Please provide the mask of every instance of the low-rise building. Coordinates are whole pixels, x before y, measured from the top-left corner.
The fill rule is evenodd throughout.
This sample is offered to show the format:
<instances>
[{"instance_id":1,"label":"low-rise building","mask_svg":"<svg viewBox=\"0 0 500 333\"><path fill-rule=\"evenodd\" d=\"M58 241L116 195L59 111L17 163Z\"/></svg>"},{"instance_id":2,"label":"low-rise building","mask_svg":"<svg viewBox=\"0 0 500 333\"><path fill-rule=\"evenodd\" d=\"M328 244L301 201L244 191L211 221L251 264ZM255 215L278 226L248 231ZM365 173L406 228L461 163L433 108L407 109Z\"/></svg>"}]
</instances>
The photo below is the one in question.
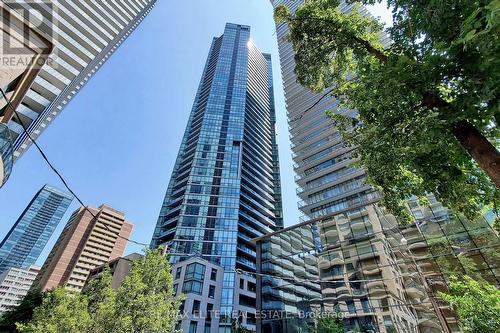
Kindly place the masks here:
<instances>
[{"instance_id":1,"label":"low-rise building","mask_svg":"<svg viewBox=\"0 0 500 333\"><path fill-rule=\"evenodd\" d=\"M90 271L86 284L86 288L90 282L95 279L98 279L105 268L109 267L112 278L112 288L118 288L122 283L125 278L130 272L132 268L134 261L141 259L145 256L137 253L133 253L126 256L115 259L109 262L95 268Z\"/></svg>"},{"instance_id":2,"label":"low-rise building","mask_svg":"<svg viewBox=\"0 0 500 333\"><path fill-rule=\"evenodd\" d=\"M183 293L186 297L182 304L180 311L182 319L179 323L179 328L184 332L196 333L215 332L218 330L220 318L220 308L222 292L222 277L224 272L223 268L218 265L194 256L188 259L172 265L172 272L174 279L174 290L177 295Z\"/></svg>"}]
</instances>

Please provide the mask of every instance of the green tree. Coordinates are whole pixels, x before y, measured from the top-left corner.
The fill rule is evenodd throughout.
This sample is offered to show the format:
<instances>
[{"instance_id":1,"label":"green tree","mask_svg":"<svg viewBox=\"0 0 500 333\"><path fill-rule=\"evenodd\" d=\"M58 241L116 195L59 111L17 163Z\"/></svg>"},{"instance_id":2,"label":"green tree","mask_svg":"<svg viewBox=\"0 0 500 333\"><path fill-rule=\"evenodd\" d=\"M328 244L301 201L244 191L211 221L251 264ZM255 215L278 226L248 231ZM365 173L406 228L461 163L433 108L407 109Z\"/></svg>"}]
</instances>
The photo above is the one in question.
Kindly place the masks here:
<instances>
[{"instance_id":1,"label":"green tree","mask_svg":"<svg viewBox=\"0 0 500 333\"><path fill-rule=\"evenodd\" d=\"M111 286L111 275L109 269L105 269L98 279L92 281L87 289L81 293L72 293L61 287L55 289L44 294L42 304L34 310L33 318L27 322L17 324L18 331L22 333L149 333L170 333L175 331L181 298L174 295L173 286L173 279L169 262L161 249L147 251L145 257L134 262L130 273L119 288L115 291Z\"/></svg>"},{"instance_id":2,"label":"green tree","mask_svg":"<svg viewBox=\"0 0 500 333\"><path fill-rule=\"evenodd\" d=\"M500 235L500 217L496 217L494 221L493 222L492 227L495 232Z\"/></svg>"},{"instance_id":3,"label":"green tree","mask_svg":"<svg viewBox=\"0 0 500 333\"><path fill-rule=\"evenodd\" d=\"M43 298L43 293L38 289L31 289L27 294L17 306L13 307L3 314L0 319L0 332L4 332L13 333L17 332L16 323L22 323L28 321L32 319L34 309L42 304Z\"/></svg>"},{"instance_id":4,"label":"green tree","mask_svg":"<svg viewBox=\"0 0 500 333\"><path fill-rule=\"evenodd\" d=\"M470 217L477 215L482 207L490 205L499 199L500 173L500 154L493 142L498 143L500 112L500 57L499 0L473 0L439 1L387 0L388 5L392 8L394 25L386 31L391 41L383 44L384 36L383 26L377 19L361 14L357 7L345 13L338 8L339 0L308 0L293 15L282 5L274 11L277 22L287 23L290 29L289 39L295 49L296 71L299 83L317 92L323 91L341 100L340 110L356 110L356 112L330 113L347 143L358 147L359 165L366 169L369 181L383 193L383 205L408 223L411 219L404 204L411 195L422 197L431 191L445 205ZM363 0L366 5L381 0Z\"/></svg>"},{"instance_id":5,"label":"green tree","mask_svg":"<svg viewBox=\"0 0 500 333\"><path fill-rule=\"evenodd\" d=\"M111 287L112 283L112 276L108 265L106 266L100 276L90 282L84 293L88 300L88 310L92 317L93 325L93 333L104 333L115 332L115 321L109 318L114 318L116 306L116 290Z\"/></svg>"},{"instance_id":6,"label":"green tree","mask_svg":"<svg viewBox=\"0 0 500 333\"><path fill-rule=\"evenodd\" d=\"M148 250L144 259L134 262L131 272L125 279L116 294L116 307L115 318L117 322L116 333L139 333L162 332L173 332L178 319L178 312L181 302L181 297L174 297L173 282L173 278L171 271L170 265L161 248L155 250Z\"/></svg>"},{"instance_id":7,"label":"green tree","mask_svg":"<svg viewBox=\"0 0 500 333\"><path fill-rule=\"evenodd\" d=\"M17 326L18 331L24 333L84 333L91 332L92 328L92 320L88 310L88 301L85 295L77 293L71 293L62 287L58 287L44 295L42 304L34 310L33 316L32 320L26 323L18 323Z\"/></svg>"},{"instance_id":8,"label":"green tree","mask_svg":"<svg viewBox=\"0 0 500 333\"><path fill-rule=\"evenodd\" d=\"M251 333L255 332L249 329L248 329L242 325L241 324L238 318L233 318L231 322L231 333Z\"/></svg>"},{"instance_id":9,"label":"green tree","mask_svg":"<svg viewBox=\"0 0 500 333\"><path fill-rule=\"evenodd\" d=\"M315 324L311 325L310 332L313 333L343 333L344 331L344 326L341 320L337 319L338 318L333 318L330 316L325 316L319 318L315 320Z\"/></svg>"},{"instance_id":10,"label":"green tree","mask_svg":"<svg viewBox=\"0 0 500 333\"><path fill-rule=\"evenodd\" d=\"M465 333L487 333L500 331L500 289L485 282L480 283L466 276L462 280L452 276L449 283L450 294L440 293L440 296L455 309L459 317L459 322L462 329Z\"/></svg>"}]
</instances>

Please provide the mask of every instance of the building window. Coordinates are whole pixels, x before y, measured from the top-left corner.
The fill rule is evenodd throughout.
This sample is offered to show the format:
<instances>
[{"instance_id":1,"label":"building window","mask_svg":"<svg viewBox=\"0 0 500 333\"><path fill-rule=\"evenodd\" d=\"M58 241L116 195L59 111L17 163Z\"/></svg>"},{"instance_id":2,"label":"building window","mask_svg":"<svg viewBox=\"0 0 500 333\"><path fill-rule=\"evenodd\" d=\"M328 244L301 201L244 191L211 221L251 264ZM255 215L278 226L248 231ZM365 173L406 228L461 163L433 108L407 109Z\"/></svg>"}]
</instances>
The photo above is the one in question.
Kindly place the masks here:
<instances>
[{"instance_id":1,"label":"building window","mask_svg":"<svg viewBox=\"0 0 500 333\"><path fill-rule=\"evenodd\" d=\"M192 263L187 266L184 278L183 291L185 293L193 293L201 295L202 294L204 277L205 271L205 266L201 264L197 263Z\"/></svg>"},{"instance_id":2,"label":"building window","mask_svg":"<svg viewBox=\"0 0 500 333\"><path fill-rule=\"evenodd\" d=\"M185 213L187 215L199 215L200 209L200 207L198 206L186 206Z\"/></svg>"},{"instance_id":3,"label":"building window","mask_svg":"<svg viewBox=\"0 0 500 333\"><path fill-rule=\"evenodd\" d=\"M211 272L211 276L210 278L212 281L216 281L217 279L217 269L212 269Z\"/></svg>"},{"instance_id":4,"label":"building window","mask_svg":"<svg viewBox=\"0 0 500 333\"><path fill-rule=\"evenodd\" d=\"M207 310L206 317L206 321L210 321L212 318L212 314L214 305L210 303L207 303Z\"/></svg>"},{"instance_id":5,"label":"building window","mask_svg":"<svg viewBox=\"0 0 500 333\"><path fill-rule=\"evenodd\" d=\"M178 267L176 271L175 279L179 279L181 277L182 267Z\"/></svg>"},{"instance_id":6,"label":"building window","mask_svg":"<svg viewBox=\"0 0 500 333\"><path fill-rule=\"evenodd\" d=\"M247 324L250 325L256 325L256 319L255 315L251 313L247 313Z\"/></svg>"},{"instance_id":7,"label":"building window","mask_svg":"<svg viewBox=\"0 0 500 333\"><path fill-rule=\"evenodd\" d=\"M183 284L183 288L182 289L183 293L192 293L200 295L202 294L203 287L203 283L199 281L191 280L192 281L187 281Z\"/></svg>"},{"instance_id":8,"label":"building window","mask_svg":"<svg viewBox=\"0 0 500 333\"><path fill-rule=\"evenodd\" d=\"M419 207L419 203L415 201L409 201L408 203L410 208L415 209L413 208L417 208Z\"/></svg>"},{"instance_id":9,"label":"building window","mask_svg":"<svg viewBox=\"0 0 500 333\"><path fill-rule=\"evenodd\" d=\"M390 310L389 309L388 300L386 298L379 300L380 304L380 305L382 309L382 311L386 312Z\"/></svg>"},{"instance_id":10,"label":"building window","mask_svg":"<svg viewBox=\"0 0 500 333\"><path fill-rule=\"evenodd\" d=\"M354 314L356 313L356 309L353 301L352 300L348 300L347 302L346 300L346 306L347 304L348 311L350 314Z\"/></svg>"},{"instance_id":11,"label":"building window","mask_svg":"<svg viewBox=\"0 0 500 333\"><path fill-rule=\"evenodd\" d=\"M174 295L177 295L178 288L178 284L174 284L173 287Z\"/></svg>"},{"instance_id":12,"label":"building window","mask_svg":"<svg viewBox=\"0 0 500 333\"><path fill-rule=\"evenodd\" d=\"M343 273L343 267L340 265L336 265L331 267L331 274L335 276L342 275Z\"/></svg>"},{"instance_id":13,"label":"building window","mask_svg":"<svg viewBox=\"0 0 500 333\"><path fill-rule=\"evenodd\" d=\"M421 210L416 210L412 211L415 217L418 218L422 218L423 216L423 214Z\"/></svg>"},{"instance_id":14,"label":"building window","mask_svg":"<svg viewBox=\"0 0 500 333\"><path fill-rule=\"evenodd\" d=\"M361 301L361 304L364 312L366 313L371 312L370 306L369 302L367 298L363 298L359 301Z\"/></svg>"},{"instance_id":15,"label":"building window","mask_svg":"<svg viewBox=\"0 0 500 333\"><path fill-rule=\"evenodd\" d=\"M204 332L205 333L211 333L211 323L205 323Z\"/></svg>"},{"instance_id":16,"label":"building window","mask_svg":"<svg viewBox=\"0 0 500 333\"><path fill-rule=\"evenodd\" d=\"M240 279L240 289L244 289L244 280L242 279Z\"/></svg>"},{"instance_id":17,"label":"building window","mask_svg":"<svg viewBox=\"0 0 500 333\"><path fill-rule=\"evenodd\" d=\"M197 263L192 263L187 266L186 274L185 275L184 280L192 279L199 280L203 280L204 278L205 270L205 266L201 264Z\"/></svg>"},{"instance_id":18,"label":"building window","mask_svg":"<svg viewBox=\"0 0 500 333\"><path fill-rule=\"evenodd\" d=\"M216 287L212 285L209 286L209 290L208 297L210 298L214 298L215 296L215 291Z\"/></svg>"},{"instance_id":19,"label":"building window","mask_svg":"<svg viewBox=\"0 0 500 333\"><path fill-rule=\"evenodd\" d=\"M200 301L196 300L193 301L192 314L197 315L200 313Z\"/></svg>"},{"instance_id":20,"label":"building window","mask_svg":"<svg viewBox=\"0 0 500 333\"><path fill-rule=\"evenodd\" d=\"M196 333L197 329L197 322L195 321L191 321L190 324L189 329L189 333Z\"/></svg>"},{"instance_id":21,"label":"building window","mask_svg":"<svg viewBox=\"0 0 500 333\"><path fill-rule=\"evenodd\" d=\"M218 333L231 333L231 327L227 326L220 325L219 328Z\"/></svg>"}]
</instances>

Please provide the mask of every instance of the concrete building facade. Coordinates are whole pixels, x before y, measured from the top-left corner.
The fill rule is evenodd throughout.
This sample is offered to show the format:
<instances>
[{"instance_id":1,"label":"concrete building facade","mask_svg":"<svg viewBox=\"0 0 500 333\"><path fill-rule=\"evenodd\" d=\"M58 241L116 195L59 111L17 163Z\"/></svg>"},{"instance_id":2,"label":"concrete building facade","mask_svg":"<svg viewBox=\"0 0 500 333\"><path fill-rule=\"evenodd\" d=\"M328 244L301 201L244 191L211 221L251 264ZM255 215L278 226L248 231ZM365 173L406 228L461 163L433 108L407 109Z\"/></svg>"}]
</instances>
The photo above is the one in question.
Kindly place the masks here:
<instances>
[{"instance_id":1,"label":"concrete building facade","mask_svg":"<svg viewBox=\"0 0 500 333\"><path fill-rule=\"evenodd\" d=\"M11 268L0 275L0 314L18 305L26 295L31 288L36 277L39 272L40 268L36 266L31 266L28 268Z\"/></svg>"},{"instance_id":2,"label":"concrete building facade","mask_svg":"<svg viewBox=\"0 0 500 333\"><path fill-rule=\"evenodd\" d=\"M86 282L91 270L106 263L122 256L127 244L126 238L130 236L133 226L125 217L124 213L102 204L98 209L80 207L73 213L41 269L40 273L33 285L42 290L49 290L57 286L63 286L72 291L81 291Z\"/></svg>"},{"instance_id":3,"label":"concrete building facade","mask_svg":"<svg viewBox=\"0 0 500 333\"><path fill-rule=\"evenodd\" d=\"M38 1L9 0L1 2L10 10L16 12L20 18L48 37L54 48L48 60L44 64L17 108L17 112L21 115L21 120L33 138L37 138L43 131L101 67L142 21L152 9L156 2L155 0L126 0L114 1L74 0L54 1L44 0ZM14 117L7 122L13 140L14 158L18 158L29 148L30 142L18 119Z\"/></svg>"},{"instance_id":4,"label":"concrete building facade","mask_svg":"<svg viewBox=\"0 0 500 333\"><path fill-rule=\"evenodd\" d=\"M50 37L34 27L15 11L7 5L8 0L0 3L0 77L0 88L2 92L0 96L0 188L10 176L13 163L13 144L12 135L7 124L12 119L17 117L14 112L26 96L30 87L41 69L40 64L45 62L52 51L53 47Z\"/></svg>"},{"instance_id":5,"label":"concrete building facade","mask_svg":"<svg viewBox=\"0 0 500 333\"><path fill-rule=\"evenodd\" d=\"M219 282L224 273L223 267L198 257L193 257L172 265L172 271L174 278L174 290L177 295L182 294L188 295L181 305L180 311L182 319L179 323L178 328L183 332L200 333L211 332L219 332L219 327L221 316L220 307L221 309L222 284Z\"/></svg>"},{"instance_id":6,"label":"concrete building facade","mask_svg":"<svg viewBox=\"0 0 500 333\"><path fill-rule=\"evenodd\" d=\"M329 95L325 97L323 93L314 93L299 84L295 72L295 63L293 46L286 39L289 32L288 25L280 23L276 25L276 29L283 82L293 157L299 201L299 209L303 212L302 221L329 215L347 209L353 209L379 201L379 194L365 182L366 176L364 170L352 166L356 161L352 156L354 147L346 146L342 141L341 135L325 112L329 110L341 114L353 113L353 111L339 108L339 101ZM295 12L305 0L270 0L274 8L280 5L286 5L291 12ZM348 11L352 9L354 4L349 5L341 1L341 10ZM364 14L369 15L366 9L362 7L358 9ZM387 42L386 36L381 36L383 43Z\"/></svg>"},{"instance_id":7,"label":"concrete building facade","mask_svg":"<svg viewBox=\"0 0 500 333\"><path fill-rule=\"evenodd\" d=\"M109 267L112 278L111 287L115 289L119 287L122 283L125 278L130 272L132 268L134 261L142 259L144 256L140 254L136 253L132 253L123 257L118 258L111 261L102 265L92 269L90 272L86 282L86 287L93 279L98 279L101 275L106 266Z\"/></svg>"},{"instance_id":8,"label":"concrete building facade","mask_svg":"<svg viewBox=\"0 0 500 333\"><path fill-rule=\"evenodd\" d=\"M0 273L12 267L27 267L34 265L51 236L64 215L73 199L72 195L46 184L34 197L18 219L14 224L0 244Z\"/></svg>"}]
</instances>

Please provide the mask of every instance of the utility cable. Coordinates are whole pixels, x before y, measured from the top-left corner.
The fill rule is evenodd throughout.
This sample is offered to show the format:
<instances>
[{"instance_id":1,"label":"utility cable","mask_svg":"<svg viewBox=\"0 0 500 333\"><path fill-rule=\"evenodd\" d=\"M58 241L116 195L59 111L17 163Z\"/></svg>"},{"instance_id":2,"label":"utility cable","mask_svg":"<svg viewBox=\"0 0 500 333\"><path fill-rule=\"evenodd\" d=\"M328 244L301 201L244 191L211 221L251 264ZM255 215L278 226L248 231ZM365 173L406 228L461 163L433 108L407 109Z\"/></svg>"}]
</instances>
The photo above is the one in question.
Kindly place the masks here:
<instances>
[{"instance_id":1,"label":"utility cable","mask_svg":"<svg viewBox=\"0 0 500 333\"><path fill-rule=\"evenodd\" d=\"M46 163L50 168L58 177L62 182L67 190L74 196L79 203L84 209L86 211L91 214L94 219L99 222L98 217L88 208L74 191L70 187L65 179L62 175L50 161L47 156L39 145L29 132L26 127L22 120L17 111L13 106L2 88L0 88L0 91L6 101L8 106L11 108L19 123L22 127L24 132L28 137L30 141L34 144L37 149ZM116 235L116 237L141 246L149 247L149 245L141 242L130 239L126 237L122 236L109 228L104 222L101 222L104 227L111 233Z\"/></svg>"}]
</instances>

